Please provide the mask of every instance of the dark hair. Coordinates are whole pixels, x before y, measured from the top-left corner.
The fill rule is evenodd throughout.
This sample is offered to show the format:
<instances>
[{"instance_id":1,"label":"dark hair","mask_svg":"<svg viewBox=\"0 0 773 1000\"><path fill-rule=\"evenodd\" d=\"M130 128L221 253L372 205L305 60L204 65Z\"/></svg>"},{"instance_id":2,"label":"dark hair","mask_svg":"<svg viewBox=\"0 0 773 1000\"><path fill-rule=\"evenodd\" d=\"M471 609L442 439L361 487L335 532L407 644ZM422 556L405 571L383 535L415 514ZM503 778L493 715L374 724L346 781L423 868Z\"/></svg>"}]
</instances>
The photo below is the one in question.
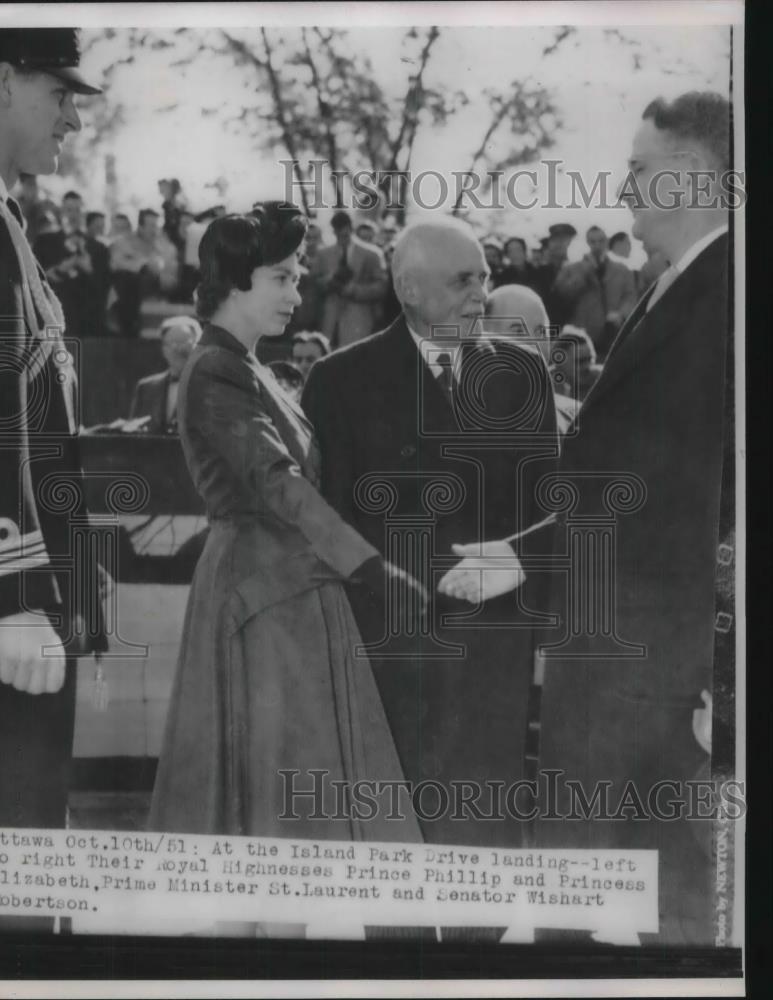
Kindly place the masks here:
<instances>
[{"instance_id":1,"label":"dark hair","mask_svg":"<svg viewBox=\"0 0 773 1000\"><path fill-rule=\"evenodd\" d=\"M504 241L505 251L509 243L513 242L517 242L522 248L525 254L527 250L527 245L525 240L518 236L508 236Z\"/></svg>"},{"instance_id":2,"label":"dark hair","mask_svg":"<svg viewBox=\"0 0 773 1000\"><path fill-rule=\"evenodd\" d=\"M138 227L142 227L146 218L150 217L154 217L159 218L159 213L152 209L151 208L141 209L138 215Z\"/></svg>"},{"instance_id":3,"label":"dark hair","mask_svg":"<svg viewBox=\"0 0 773 1000\"><path fill-rule=\"evenodd\" d=\"M596 225L591 225L586 232L586 237L595 232L599 232L606 237L604 230L600 226Z\"/></svg>"},{"instance_id":4,"label":"dark hair","mask_svg":"<svg viewBox=\"0 0 773 1000\"><path fill-rule=\"evenodd\" d=\"M231 214L214 219L203 234L199 247L201 281L197 289L197 313L203 319L209 319L233 288L248 292L252 286L252 275L256 268L278 263L297 251L303 240L306 229L306 219L295 206L284 202L268 202L254 207L247 215Z\"/></svg>"},{"instance_id":5,"label":"dark hair","mask_svg":"<svg viewBox=\"0 0 773 1000\"><path fill-rule=\"evenodd\" d=\"M716 159L721 170L728 170L730 165L730 149L731 109L729 101L718 93L710 92L691 91L680 96L670 103L661 98L655 99L645 108L642 119L651 119L658 129L668 131L679 139L698 140Z\"/></svg>"},{"instance_id":6,"label":"dark hair","mask_svg":"<svg viewBox=\"0 0 773 1000\"><path fill-rule=\"evenodd\" d=\"M297 343L304 344L314 344L318 346L322 352L323 357L331 353L330 340L322 333L317 331L300 331L293 336L292 341L293 346Z\"/></svg>"},{"instance_id":7,"label":"dark hair","mask_svg":"<svg viewBox=\"0 0 773 1000\"><path fill-rule=\"evenodd\" d=\"M82 196L78 192L73 190L68 190L64 195L62 199L63 202L69 200L77 200L82 202L83 200Z\"/></svg>"},{"instance_id":8,"label":"dark hair","mask_svg":"<svg viewBox=\"0 0 773 1000\"><path fill-rule=\"evenodd\" d=\"M335 232L336 231L347 228L352 228L353 225L352 220L348 213L344 210L338 210L333 215L331 219L331 226Z\"/></svg>"},{"instance_id":9,"label":"dark hair","mask_svg":"<svg viewBox=\"0 0 773 1000\"><path fill-rule=\"evenodd\" d=\"M303 375L301 371L294 363L283 360L276 360L268 363L267 367L271 370L277 379L284 381L296 388L301 388L304 383Z\"/></svg>"},{"instance_id":10,"label":"dark hair","mask_svg":"<svg viewBox=\"0 0 773 1000\"><path fill-rule=\"evenodd\" d=\"M614 247L617 243L629 238L629 235L623 231L619 231L611 236L609 240L609 244L610 248Z\"/></svg>"},{"instance_id":11,"label":"dark hair","mask_svg":"<svg viewBox=\"0 0 773 1000\"><path fill-rule=\"evenodd\" d=\"M105 216L104 212L95 211L91 211L86 214L85 221L87 227L91 225L95 220L100 218L104 220Z\"/></svg>"},{"instance_id":12,"label":"dark hair","mask_svg":"<svg viewBox=\"0 0 773 1000\"><path fill-rule=\"evenodd\" d=\"M123 220L130 223L130 219L128 215L124 213L116 213L114 216L114 220Z\"/></svg>"}]
</instances>

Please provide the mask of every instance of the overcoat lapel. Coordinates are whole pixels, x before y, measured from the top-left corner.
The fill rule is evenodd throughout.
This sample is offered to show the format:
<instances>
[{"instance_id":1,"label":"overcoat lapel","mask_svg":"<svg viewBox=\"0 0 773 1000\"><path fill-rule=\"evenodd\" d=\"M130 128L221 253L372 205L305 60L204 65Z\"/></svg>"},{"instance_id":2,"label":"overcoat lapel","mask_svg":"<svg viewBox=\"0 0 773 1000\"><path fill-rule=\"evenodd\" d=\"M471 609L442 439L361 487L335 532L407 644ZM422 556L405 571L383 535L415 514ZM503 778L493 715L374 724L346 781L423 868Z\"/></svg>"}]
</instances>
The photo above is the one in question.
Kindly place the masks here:
<instances>
[{"instance_id":1,"label":"overcoat lapel","mask_svg":"<svg viewBox=\"0 0 773 1000\"><path fill-rule=\"evenodd\" d=\"M711 274L721 273L721 268L714 265L713 261L728 257L728 237L724 234L707 247L672 284L648 313L646 308L655 286L651 286L639 302L619 333L610 352L601 375L583 403L579 417L598 402L612 386L635 373L643 358L651 353L671 337L678 336L682 328L679 318L690 308L691 301L699 294L704 269L708 268Z\"/></svg>"}]
</instances>

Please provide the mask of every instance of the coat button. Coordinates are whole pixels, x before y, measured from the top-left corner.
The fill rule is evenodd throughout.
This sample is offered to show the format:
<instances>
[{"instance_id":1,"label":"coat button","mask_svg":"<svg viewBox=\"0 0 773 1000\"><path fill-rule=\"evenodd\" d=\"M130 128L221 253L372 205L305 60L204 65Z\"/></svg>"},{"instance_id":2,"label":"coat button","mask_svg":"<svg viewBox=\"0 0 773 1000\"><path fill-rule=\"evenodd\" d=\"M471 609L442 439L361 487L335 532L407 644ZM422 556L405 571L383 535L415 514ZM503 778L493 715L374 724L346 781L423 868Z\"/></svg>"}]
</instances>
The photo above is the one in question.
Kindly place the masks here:
<instances>
[{"instance_id":1,"label":"coat button","mask_svg":"<svg viewBox=\"0 0 773 1000\"><path fill-rule=\"evenodd\" d=\"M415 456L416 452L416 447L412 445L406 445L402 447L400 454L404 458L409 458Z\"/></svg>"}]
</instances>

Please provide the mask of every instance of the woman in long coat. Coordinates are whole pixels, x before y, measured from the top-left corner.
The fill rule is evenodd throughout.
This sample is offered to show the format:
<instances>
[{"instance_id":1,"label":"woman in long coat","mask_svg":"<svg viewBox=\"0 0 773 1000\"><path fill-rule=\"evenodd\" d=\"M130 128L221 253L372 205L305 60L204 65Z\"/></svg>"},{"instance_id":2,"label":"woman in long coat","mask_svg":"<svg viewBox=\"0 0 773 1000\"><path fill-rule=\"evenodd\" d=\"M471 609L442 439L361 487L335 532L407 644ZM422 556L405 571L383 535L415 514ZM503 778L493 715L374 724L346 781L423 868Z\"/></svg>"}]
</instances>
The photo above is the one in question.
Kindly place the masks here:
<instances>
[{"instance_id":1,"label":"woman in long coat","mask_svg":"<svg viewBox=\"0 0 773 1000\"><path fill-rule=\"evenodd\" d=\"M150 829L211 834L405 841L422 839L409 802L401 802L402 819L386 819L387 807L367 821L334 797L330 781L401 781L402 772L368 660L355 652L361 642L342 582L357 579L374 592L383 592L397 573L317 493L318 455L310 423L253 354L259 336L280 336L299 300L297 251L304 237L305 221L294 207L271 203L246 216L226 216L211 223L200 246L202 281L198 291L199 315L209 323L181 378L178 403L180 434L189 470L206 504L211 529L191 587L149 824ZM420 606L424 596L415 582L402 576L401 587ZM324 801L300 793L313 789L324 794Z\"/></svg>"}]
</instances>

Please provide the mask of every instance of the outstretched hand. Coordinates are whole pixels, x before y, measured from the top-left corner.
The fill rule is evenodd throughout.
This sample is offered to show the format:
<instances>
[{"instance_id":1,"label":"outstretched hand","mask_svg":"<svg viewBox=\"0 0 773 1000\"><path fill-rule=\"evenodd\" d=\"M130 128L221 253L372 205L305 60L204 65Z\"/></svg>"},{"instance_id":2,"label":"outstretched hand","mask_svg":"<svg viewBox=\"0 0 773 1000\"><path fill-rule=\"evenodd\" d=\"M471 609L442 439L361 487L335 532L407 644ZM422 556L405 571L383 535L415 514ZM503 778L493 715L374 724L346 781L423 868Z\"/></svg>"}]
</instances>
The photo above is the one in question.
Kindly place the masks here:
<instances>
[{"instance_id":1,"label":"outstretched hand","mask_svg":"<svg viewBox=\"0 0 773 1000\"><path fill-rule=\"evenodd\" d=\"M476 605L516 589L526 580L526 575L517 556L507 541L498 540L464 545L456 544L451 546L454 553L462 560L443 576L438 585L438 592Z\"/></svg>"}]
</instances>

